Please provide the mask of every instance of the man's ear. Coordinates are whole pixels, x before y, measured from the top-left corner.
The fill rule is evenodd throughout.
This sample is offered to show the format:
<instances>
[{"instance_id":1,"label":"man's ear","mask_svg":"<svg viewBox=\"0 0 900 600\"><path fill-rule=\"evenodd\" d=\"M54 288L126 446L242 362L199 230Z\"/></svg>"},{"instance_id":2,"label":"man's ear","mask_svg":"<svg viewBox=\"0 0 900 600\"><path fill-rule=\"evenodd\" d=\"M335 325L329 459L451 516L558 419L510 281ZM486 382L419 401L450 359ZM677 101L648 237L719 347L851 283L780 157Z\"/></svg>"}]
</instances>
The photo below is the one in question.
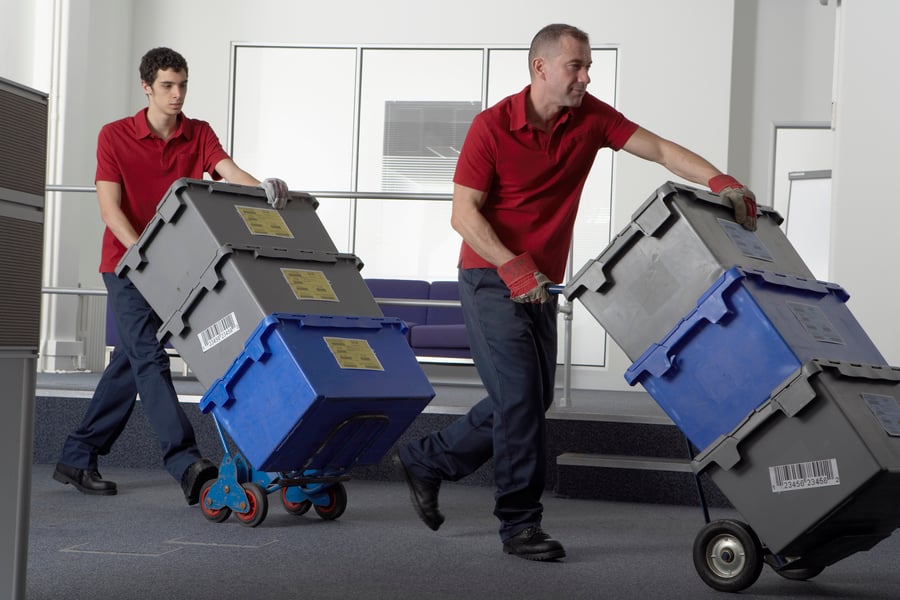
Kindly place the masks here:
<instances>
[{"instance_id":1,"label":"man's ear","mask_svg":"<svg viewBox=\"0 0 900 600\"><path fill-rule=\"evenodd\" d=\"M143 90L146 95L151 95L152 93L152 86L145 81L141 80L141 85Z\"/></svg>"},{"instance_id":2,"label":"man's ear","mask_svg":"<svg viewBox=\"0 0 900 600\"><path fill-rule=\"evenodd\" d=\"M535 57L531 63L532 73L534 77L538 77L542 78L545 76L545 72L546 65L545 60L541 57Z\"/></svg>"}]
</instances>

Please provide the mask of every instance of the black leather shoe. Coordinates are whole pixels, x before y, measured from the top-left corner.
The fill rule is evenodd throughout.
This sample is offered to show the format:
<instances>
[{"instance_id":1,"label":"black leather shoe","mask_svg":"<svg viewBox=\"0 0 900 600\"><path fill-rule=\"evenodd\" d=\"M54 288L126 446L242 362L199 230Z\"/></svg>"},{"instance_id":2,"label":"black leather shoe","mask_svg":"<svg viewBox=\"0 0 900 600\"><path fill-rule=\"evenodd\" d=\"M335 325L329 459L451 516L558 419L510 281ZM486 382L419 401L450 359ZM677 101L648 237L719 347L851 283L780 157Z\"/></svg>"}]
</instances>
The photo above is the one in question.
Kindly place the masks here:
<instances>
[{"instance_id":1,"label":"black leather shoe","mask_svg":"<svg viewBox=\"0 0 900 600\"><path fill-rule=\"evenodd\" d=\"M218 477L218 467L210 460L204 458L196 461L189 466L182 475L181 482L181 486L188 505L192 505L197 504L202 486L205 482Z\"/></svg>"},{"instance_id":2,"label":"black leather shoe","mask_svg":"<svg viewBox=\"0 0 900 600\"><path fill-rule=\"evenodd\" d=\"M397 470L402 472L408 486L412 504L418 516L432 530L437 531L445 519L438 508L438 494L440 487L440 481L433 482L422 479L414 475L409 471L396 451L392 458Z\"/></svg>"},{"instance_id":3,"label":"black leather shoe","mask_svg":"<svg viewBox=\"0 0 900 600\"><path fill-rule=\"evenodd\" d=\"M551 561L563 558L566 554L564 549L558 541L554 540L537 525L526 528L526 529L504 542L503 549L505 553L529 560L542 561Z\"/></svg>"},{"instance_id":4,"label":"black leather shoe","mask_svg":"<svg viewBox=\"0 0 900 600\"><path fill-rule=\"evenodd\" d=\"M83 493L94 495L113 495L117 494L117 486L113 481L103 480L97 469L78 469L58 462L53 475L53 479L65 484L70 484Z\"/></svg>"}]
</instances>

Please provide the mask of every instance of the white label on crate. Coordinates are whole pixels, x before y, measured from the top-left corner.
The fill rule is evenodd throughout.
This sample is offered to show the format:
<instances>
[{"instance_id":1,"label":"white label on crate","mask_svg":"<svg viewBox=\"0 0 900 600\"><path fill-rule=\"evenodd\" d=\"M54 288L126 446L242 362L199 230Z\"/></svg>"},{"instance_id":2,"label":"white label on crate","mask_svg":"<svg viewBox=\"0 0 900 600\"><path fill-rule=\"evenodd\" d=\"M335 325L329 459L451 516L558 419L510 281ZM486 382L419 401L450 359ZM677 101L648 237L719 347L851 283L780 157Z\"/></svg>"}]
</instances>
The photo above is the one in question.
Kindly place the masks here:
<instances>
[{"instance_id":1,"label":"white label on crate","mask_svg":"<svg viewBox=\"0 0 900 600\"><path fill-rule=\"evenodd\" d=\"M894 437L900 437L900 404L894 396L869 393L862 393L861 396L866 403L873 415L888 435Z\"/></svg>"},{"instance_id":2,"label":"white label on crate","mask_svg":"<svg viewBox=\"0 0 900 600\"><path fill-rule=\"evenodd\" d=\"M790 309L810 336L816 341L820 342L838 344L845 344L837 330L820 307L812 304L788 301L787 304Z\"/></svg>"},{"instance_id":3,"label":"white label on crate","mask_svg":"<svg viewBox=\"0 0 900 600\"><path fill-rule=\"evenodd\" d=\"M198 336L203 353L207 351L226 339L240 330L239 324L234 313L232 312L199 333Z\"/></svg>"},{"instance_id":4,"label":"white label on crate","mask_svg":"<svg viewBox=\"0 0 900 600\"><path fill-rule=\"evenodd\" d=\"M769 467L769 471L772 491L776 493L839 485L840 481L837 460L833 458L829 459Z\"/></svg>"},{"instance_id":5,"label":"white label on crate","mask_svg":"<svg viewBox=\"0 0 900 600\"><path fill-rule=\"evenodd\" d=\"M735 222L719 218L718 221L731 241L739 252L748 257L770 262L774 262L774 258L763 243L755 233L748 230Z\"/></svg>"}]
</instances>

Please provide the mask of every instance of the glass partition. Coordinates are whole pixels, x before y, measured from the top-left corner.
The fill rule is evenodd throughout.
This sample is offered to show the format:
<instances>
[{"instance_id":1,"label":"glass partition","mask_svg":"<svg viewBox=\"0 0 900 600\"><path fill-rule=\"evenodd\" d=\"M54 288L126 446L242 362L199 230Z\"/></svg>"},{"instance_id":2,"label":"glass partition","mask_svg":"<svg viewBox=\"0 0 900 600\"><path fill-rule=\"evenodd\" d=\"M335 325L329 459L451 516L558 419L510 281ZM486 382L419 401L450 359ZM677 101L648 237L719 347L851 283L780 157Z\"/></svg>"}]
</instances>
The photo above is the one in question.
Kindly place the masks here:
<instances>
[{"instance_id":1,"label":"glass partition","mask_svg":"<svg viewBox=\"0 0 900 600\"><path fill-rule=\"evenodd\" d=\"M355 253L365 263L364 276L435 280L455 279L460 239L450 226L450 202L416 197L452 194L452 176L461 145L473 117L482 109L523 88L528 82L527 48L448 47L291 47L235 44L233 51L230 149L237 162L254 173L285 178L293 190L326 190L342 197L319 194L319 215L340 250ZM601 150L585 187L572 248L573 272L598 255L609 242L613 152ZM576 302L572 322L572 365L602 366L605 362L606 338L600 325ZM616 74L616 49L594 48L590 92L614 105Z\"/></svg>"}]
</instances>

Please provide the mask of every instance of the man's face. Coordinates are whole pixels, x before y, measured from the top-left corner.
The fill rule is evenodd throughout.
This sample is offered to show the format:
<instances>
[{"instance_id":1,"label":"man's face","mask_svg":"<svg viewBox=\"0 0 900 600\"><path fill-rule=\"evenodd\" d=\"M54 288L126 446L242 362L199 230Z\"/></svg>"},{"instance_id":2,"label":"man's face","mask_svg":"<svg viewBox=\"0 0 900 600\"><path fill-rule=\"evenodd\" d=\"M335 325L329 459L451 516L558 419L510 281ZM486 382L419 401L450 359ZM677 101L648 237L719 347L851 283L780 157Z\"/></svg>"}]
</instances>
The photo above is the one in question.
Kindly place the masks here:
<instances>
[{"instance_id":1,"label":"man's face","mask_svg":"<svg viewBox=\"0 0 900 600\"><path fill-rule=\"evenodd\" d=\"M544 79L548 95L560 106L576 107L581 105L590 77L588 72L592 62L590 48L588 44L580 42L569 36L562 36L555 50L549 51L545 60Z\"/></svg>"},{"instance_id":2,"label":"man's face","mask_svg":"<svg viewBox=\"0 0 900 600\"><path fill-rule=\"evenodd\" d=\"M170 116L177 116L182 110L187 91L187 74L183 71L176 71L171 69L165 70L160 69L152 86L143 81L143 88L148 97L151 109L157 112Z\"/></svg>"}]
</instances>

